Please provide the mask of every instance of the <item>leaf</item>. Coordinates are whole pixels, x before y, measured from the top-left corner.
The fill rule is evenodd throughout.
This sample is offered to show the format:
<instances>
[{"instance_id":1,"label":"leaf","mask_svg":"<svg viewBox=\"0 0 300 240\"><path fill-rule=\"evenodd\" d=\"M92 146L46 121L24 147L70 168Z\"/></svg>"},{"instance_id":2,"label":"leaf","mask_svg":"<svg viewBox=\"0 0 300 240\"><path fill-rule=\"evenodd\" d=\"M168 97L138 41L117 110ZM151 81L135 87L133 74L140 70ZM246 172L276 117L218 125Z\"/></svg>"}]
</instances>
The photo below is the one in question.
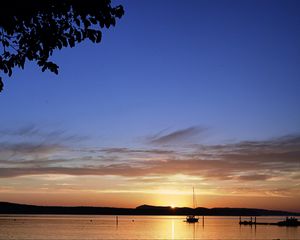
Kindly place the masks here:
<instances>
[{"instance_id":1,"label":"leaf","mask_svg":"<svg viewBox=\"0 0 300 240\"><path fill-rule=\"evenodd\" d=\"M77 17L75 20L75 24L76 23L79 28L80 26L80 21Z\"/></svg>"},{"instance_id":2,"label":"leaf","mask_svg":"<svg viewBox=\"0 0 300 240\"><path fill-rule=\"evenodd\" d=\"M3 89L4 85L1 77L0 78L0 93Z\"/></svg>"},{"instance_id":3,"label":"leaf","mask_svg":"<svg viewBox=\"0 0 300 240\"><path fill-rule=\"evenodd\" d=\"M85 19L83 20L85 28L88 28L91 24L89 20Z\"/></svg>"},{"instance_id":4,"label":"leaf","mask_svg":"<svg viewBox=\"0 0 300 240\"><path fill-rule=\"evenodd\" d=\"M112 18L111 21L111 25L115 26L116 22L115 18Z\"/></svg>"},{"instance_id":5,"label":"leaf","mask_svg":"<svg viewBox=\"0 0 300 240\"><path fill-rule=\"evenodd\" d=\"M8 69L6 65L3 66L4 69L4 73L7 74L8 73Z\"/></svg>"},{"instance_id":6,"label":"leaf","mask_svg":"<svg viewBox=\"0 0 300 240\"><path fill-rule=\"evenodd\" d=\"M101 31L98 31L96 37L96 43L99 43L100 42L102 38L102 34Z\"/></svg>"},{"instance_id":7,"label":"leaf","mask_svg":"<svg viewBox=\"0 0 300 240\"><path fill-rule=\"evenodd\" d=\"M57 46L60 50L63 46L62 41L58 40L57 45Z\"/></svg>"},{"instance_id":8,"label":"leaf","mask_svg":"<svg viewBox=\"0 0 300 240\"><path fill-rule=\"evenodd\" d=\"M97 22L96 18L93 17L89 19L92 24L97 24Z\"/></svg>"},{"instance_id":9,"label":"leaf","mask_svg":"<svg viewBox=\"0 0 300 240\"><path fill-rule=\"evenodd\" d=\"M67 47L68 45L67 39L63 36L62 36L61 40L64 47Z\"/></svg>"},{"instance_id":10,"label":"leaf","mask_svg":"<svg viewBox=\"0 0 300 240\"><path fill-rule=\"evenodd\" d=\"M8 69L8 75L10 78L12 74L12 70L10 66Z\"/></svg>"},{"instance_id":11,"label":"leaf","mask_svg":"<svg viewBox=\"0 0 300 240\"><path fill-rule=\"evenodd\" d=\"M7 47L9 46L9 42L5 39L3 41L3 45Z\"/></svg>"},{"instance_id":12,"label":"leaf","mask_svg":"<svg viewBox=\"0 0 300 240\"><path fill-rule=\"evenodd\" d=\"M69 44L71 48L75 46L75 39L72 37L71 36L68 40Z\"/></svg>"},{"instance_id":13,"label":"leaf","mask_svg":"<svg viewBox=\"0 0 300 240\"><path fill-rule=\"evenodd\" d=\"M57 76L58 74L58 65L57 68L54 69L54 72Z\"/></svg>"},{"instance_id":14,"label":"leaf","mask_svg":"<svg viewBox=\"0 0 300 240\"><path fill-rule=\"evenodd\" d=\"M80 31L76 31L75 34L77 43L78 42L82 41L81 40L81 32Z\"/></svg>"}]
</instances>

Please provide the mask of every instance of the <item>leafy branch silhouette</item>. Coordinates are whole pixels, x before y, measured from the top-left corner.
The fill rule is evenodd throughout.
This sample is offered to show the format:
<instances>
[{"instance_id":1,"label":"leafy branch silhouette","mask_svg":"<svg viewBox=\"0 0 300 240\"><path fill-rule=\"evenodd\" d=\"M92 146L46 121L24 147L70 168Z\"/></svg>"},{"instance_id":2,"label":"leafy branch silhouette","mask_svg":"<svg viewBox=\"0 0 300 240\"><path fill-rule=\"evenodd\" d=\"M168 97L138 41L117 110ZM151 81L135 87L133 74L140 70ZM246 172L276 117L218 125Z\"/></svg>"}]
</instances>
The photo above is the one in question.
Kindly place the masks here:
<instances>
[{"instance_id":1,"label":"leafy branch silhouette","mask_svg":"<svg viewBox=\"0 0 300 240\"><path fill-rule=\"evenodd\" d=\"M124 13L123 5L112 7L110 0L27 0L25 1L11 0L4 3L0 9L0 72L3 72L10 77L15 67L24 68L26 61L35 61L40 67L42 71L49 70L57 75L59 66L48 59L55 49L61 49L67 47L73 47L87 38L94 43L100 43L102 36L101 28L115 26L116 20L122 17ZM3 82L0 76L0 93L3 89Z\"/></svg>"}]
</instances>

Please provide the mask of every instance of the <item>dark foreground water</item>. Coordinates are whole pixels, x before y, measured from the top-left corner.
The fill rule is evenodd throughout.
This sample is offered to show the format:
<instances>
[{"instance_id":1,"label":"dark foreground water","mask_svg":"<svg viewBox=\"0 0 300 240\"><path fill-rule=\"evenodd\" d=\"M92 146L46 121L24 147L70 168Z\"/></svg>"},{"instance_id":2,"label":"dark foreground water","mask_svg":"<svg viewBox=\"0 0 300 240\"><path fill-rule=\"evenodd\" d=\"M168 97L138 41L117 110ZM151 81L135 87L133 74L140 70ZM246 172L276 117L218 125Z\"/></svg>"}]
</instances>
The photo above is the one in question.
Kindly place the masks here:
<instances>
[{"instance_id":1,"label":"dark foreground water","mask_svg":"<svg viewBox=\"0 0 300 240\"><path fill-rule=\"evenodd\" d=\"M155 216L118 216L118 225L115 216L103 216L45 215L0 215L0 240L15 239L34 239L38 240L49 239L114 239L300 239L300 227L285 227L261 225L255 226L240 226L238 217L205 217L204 225L201 221L195 224L190 224L183 221L185 217ZM282 219L282 217L259 217L258 221L276 222Z\"/></svg>"}]
</instances>

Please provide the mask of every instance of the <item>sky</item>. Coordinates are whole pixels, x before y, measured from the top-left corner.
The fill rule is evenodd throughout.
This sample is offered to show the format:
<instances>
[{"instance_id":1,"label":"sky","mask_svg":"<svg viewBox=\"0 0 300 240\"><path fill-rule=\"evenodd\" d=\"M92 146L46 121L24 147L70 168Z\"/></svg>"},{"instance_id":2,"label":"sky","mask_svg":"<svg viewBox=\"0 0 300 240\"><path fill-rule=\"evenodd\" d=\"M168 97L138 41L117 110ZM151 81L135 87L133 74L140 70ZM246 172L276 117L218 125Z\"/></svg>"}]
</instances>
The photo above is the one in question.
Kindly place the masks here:
<instances>
[{"instance_id":1,"label":"sky","mask_svg":"<svg viewBox=\"0 0 300 240\"><path fill-rule=\"evenodd\" d=\"M103 30L103 39L99 45L86 41L73 48L56 51L51 59L60 66L58 76L48 72L42 73L34 63L27 62L25 70L16 69L11 79L1 75L5 80L5 89L0 95L0 201L47 205L75 205L133 207L144 204L172 206L192 206L192 186L197 193L197 207L249 207L300 211L300 14L300 2L290 0L228 1L218 0L181 1L120 0L112 1L113 5L123 4L126 14L117 22L116 27Z\"/></svg>"}]
</instances>

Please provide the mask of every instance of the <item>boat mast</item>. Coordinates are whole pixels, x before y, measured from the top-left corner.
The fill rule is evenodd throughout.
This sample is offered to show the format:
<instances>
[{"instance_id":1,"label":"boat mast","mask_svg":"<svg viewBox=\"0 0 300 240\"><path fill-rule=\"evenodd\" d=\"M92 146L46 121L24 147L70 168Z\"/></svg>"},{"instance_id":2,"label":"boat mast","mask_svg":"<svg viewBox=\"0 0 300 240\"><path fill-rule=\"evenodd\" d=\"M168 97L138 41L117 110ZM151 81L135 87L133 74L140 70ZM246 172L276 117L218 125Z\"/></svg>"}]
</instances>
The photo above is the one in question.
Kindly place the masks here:
<instances>
[{"instance_id":1,"label":"boat mast","mask_svg":"<svg viewBox=\"0 0 300 240\"><path fill-rule=\"evenodd\" d=\"M193 188L193 207L195 210L195 199L194 190L194 186Z\"/></svg>"}]
</instances>

